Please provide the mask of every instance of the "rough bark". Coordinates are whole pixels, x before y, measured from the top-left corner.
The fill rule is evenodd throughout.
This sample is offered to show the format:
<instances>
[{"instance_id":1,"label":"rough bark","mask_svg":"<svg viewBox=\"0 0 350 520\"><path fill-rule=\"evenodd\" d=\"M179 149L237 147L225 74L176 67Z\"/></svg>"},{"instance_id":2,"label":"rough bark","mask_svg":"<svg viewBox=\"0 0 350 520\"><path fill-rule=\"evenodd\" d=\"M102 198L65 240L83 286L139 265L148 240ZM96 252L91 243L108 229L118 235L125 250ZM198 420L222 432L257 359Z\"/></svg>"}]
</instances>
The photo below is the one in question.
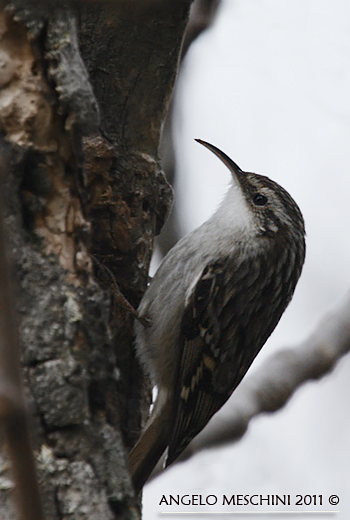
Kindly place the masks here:
<instances>
[{"instance_id":1,"label":"rough bark","mask_svg":"<svg viewBox=\"0 0 350 520\"><path fill-rule=\"evenodd\" d=\"M128 475L125 448L132 445L139 433L148 393L143 390L141 372L132 350L132 318L118 298L111 297L106 285L114 287L116 281L129 302L136 306L145 289L154 236L161 228L171 205L172 192L160 168L158 150L162 126L175 80L182 39L188 15L190 0L134 2L76 2L71 9L67 4L15 0L0 3L0 132L2 145L9 157L4 185L8 251L16 280L16 296L24 382L34 430L33 440L46 517L51 519L91 519L138 518L139 514ZM0 467L0 517L16 518L10 498L13 485L4 450Z\"/></svg>"},{"instance_id":2,"label":"rough bark","mask_svg":"<svg viewBox=\"0 0 350 520\"><path fill-rule=\"evenodd\" d=\"M15 485L16 503L19 518L24 520L43 520L43 513L34 458L32 448L19 361L19 342L16 319L15 302L11 281L11 271L7 253L3 206L4 208L3 191L0 192L0 311L0 420L11 462L12 473ZM0 175L1 181L9 171L7 153L3 146L0 146ZM4 483L3 478L0 482L2 488ZM5 477L5 485L10 482Z\"/></svg>"}]
</instances>

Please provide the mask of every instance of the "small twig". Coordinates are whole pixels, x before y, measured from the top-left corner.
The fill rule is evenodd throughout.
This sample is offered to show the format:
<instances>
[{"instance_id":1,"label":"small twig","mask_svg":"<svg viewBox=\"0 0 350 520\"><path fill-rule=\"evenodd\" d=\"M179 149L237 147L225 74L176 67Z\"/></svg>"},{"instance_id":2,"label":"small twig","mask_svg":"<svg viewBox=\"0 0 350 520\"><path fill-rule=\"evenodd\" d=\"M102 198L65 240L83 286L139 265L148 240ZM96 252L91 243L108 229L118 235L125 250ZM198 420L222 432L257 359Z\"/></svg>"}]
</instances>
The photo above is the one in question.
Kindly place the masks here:
<instances>
[{"instance_id":1,"label":"small twig","mask_svg":"<svg viewBox=\"0 0 350 520\"><path fill-rule=\"evenodd\" d=\"M211 27L214 22L216 16L222 0L195 0L192 5L188 24L186 30L182 51L181 59L184 57L192 43L197 39L199 35L210 27Z\"/></svg>"},{"instance_id":2,"label":"small twig","mask_svg":"<svg viewBox=\"0 0 350 520\"><path fill-rule=\"evenodd\" d=\"M310 337L297 347L283 350L269 357L262 365L254 375L246 377L234 393L225 407L217 413L207 426L189 445L178 462L186 460L202 450L227 444L238 440L244 435L252 418L264 412L274 412L282 408L301 385L308 381L318 379L326 375L333 369L340 358L350 351L350 297L347 302L331 315L322 320L321 324ZM154 478L162 473L162 466L160 462L150 478Z\"/></svg>"},{"instance_id":3,"label":"small twig","mask_svg":"<svg viewBox=\"0 0 350 520\"><path fill-rule=\"evenodd\" d=\"M196 0L192 3L189 20L186 29L181 54L181 67L189 48L198 37L213 24L222 0ZM177 175L177 161L173 135L174 135L173 126L174 112L176 109L176 94L172 99L170 107L163 129L160 152L162 167L166 175L168 181L173 187L175 184L175 179ZM156 242L159 247L161 255L165 256L181 237L179 219L179 211L176 198L173 208L165 224L159 237L157 237Z\"/></svg>"},{"instance_id":4,"label":"small twig","mask_svg":"<svg viewBox=\"0 0 350 520\"><path fill-rule=\"evenodd\" d=\"M16 489L16 503L21 520L44 520L40 497L33 454L31 445L21 379L19 358L18 337L16 324L14 302L11 287L9 264L6 253L3 207L3 200L0 199L0 329L0 420L5 433ZM9 171L6 150L4 144L0 142L0 160L1 182Z\"/></svg>"},{"instance_id":5,"label":"small twig","mask_svg":"<svg viewBox=\"0 0 350 520\"><path fill-rule=\"evenodd\" d=\"M137 311L124 296L121 291L111 270L107 266L103 264L98 260L96 256L91 255L94 263L98 270L96 273L97 279L102 283L103 287L107 289L111 292L115 305L124 309L145 327L150 327L150 321L145 317L140 316Z\"/></svg>"}]
</instances>

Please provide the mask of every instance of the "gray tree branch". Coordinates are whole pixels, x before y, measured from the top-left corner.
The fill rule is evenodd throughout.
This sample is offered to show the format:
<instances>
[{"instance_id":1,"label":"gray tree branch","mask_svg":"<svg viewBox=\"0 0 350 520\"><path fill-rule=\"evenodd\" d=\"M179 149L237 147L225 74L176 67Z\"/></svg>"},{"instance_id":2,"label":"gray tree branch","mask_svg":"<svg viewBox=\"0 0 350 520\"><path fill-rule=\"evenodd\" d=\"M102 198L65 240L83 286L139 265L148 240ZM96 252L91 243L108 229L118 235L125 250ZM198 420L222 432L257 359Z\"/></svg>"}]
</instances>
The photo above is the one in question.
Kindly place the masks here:
<instances>
[{"instance_id":1,"label":"gray tree branch","mask_svg":"<svg viewBox=\"0 0 350 520\"><path fill-rule=\"evenodd\" d=\"M195 0L192 5L190 13L189 21L187 25L181 55L181 62L182 64L188 50L194 41L206 30L211 27L214 22L221 0ZM168 182L173 186L175 182L177 171L177 164L173 133L174 113L176 105L176 88L175 95L171 103L168 115L166 118L161 141L160 153L162 166L167 178ZM157 244L163 257L172 248L181 237L180 230L177 200L175 200L172 210L164 226L160 235L157 239Z\"/></svg>"}]
</instances>

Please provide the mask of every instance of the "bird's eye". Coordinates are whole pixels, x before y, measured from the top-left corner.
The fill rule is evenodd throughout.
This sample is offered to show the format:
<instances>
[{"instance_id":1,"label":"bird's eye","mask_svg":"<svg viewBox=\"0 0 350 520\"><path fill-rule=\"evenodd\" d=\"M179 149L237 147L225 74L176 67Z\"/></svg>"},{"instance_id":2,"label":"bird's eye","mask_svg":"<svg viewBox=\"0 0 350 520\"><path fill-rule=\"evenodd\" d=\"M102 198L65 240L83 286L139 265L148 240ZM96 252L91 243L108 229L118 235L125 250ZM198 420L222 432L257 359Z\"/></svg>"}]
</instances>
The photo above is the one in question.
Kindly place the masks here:
<instances>
[{"instance_id":1,"label":"bird's eye","mask_svg":"<svg viewBox=\"0 0 350 520\"><path fill-rule=\"evenodd\" d=\"M258 193L253 197L253 201L255 205L260 206L264 206L266 205L268 201L267 197L263 195Z\"/></svg>"}]
</instances>

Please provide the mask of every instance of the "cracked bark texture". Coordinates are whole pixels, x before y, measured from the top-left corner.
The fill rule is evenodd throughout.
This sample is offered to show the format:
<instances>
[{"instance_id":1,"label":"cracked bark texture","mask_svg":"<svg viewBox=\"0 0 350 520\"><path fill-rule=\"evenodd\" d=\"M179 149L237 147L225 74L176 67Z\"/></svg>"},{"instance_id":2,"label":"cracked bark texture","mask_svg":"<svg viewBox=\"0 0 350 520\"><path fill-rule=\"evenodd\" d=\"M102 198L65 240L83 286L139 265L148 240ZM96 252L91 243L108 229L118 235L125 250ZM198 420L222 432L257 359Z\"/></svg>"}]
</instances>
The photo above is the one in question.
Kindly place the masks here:
<instances>
[{"instance_id":1,"label":"cracked bark texture","mask_svg":"<svg viewBox=\"0 0 350 520\"><path fill-rule=\"evenodd\" d=\"M172 203L172 192L160 167L158 150L162 127L176 76L183 35L187 21L190 1L74 2L70 8L68 3L14 0L0 3L0 128L1 150L9 157L3 184L9 255L13 270L26 397L32 420L34 445L45 514L48 519L133 519L139 517L139 508L128 477L126 451L137 440L150 394L132 350L132 317L109 289L117 282L123 294L136 307L146 287L154 236L161 230ZM4 447L0 462L0 518L15 519L15 512L11 499L13 484ZM91 253L110 281L99 274Z\"/></svg>"}]
</instances>

